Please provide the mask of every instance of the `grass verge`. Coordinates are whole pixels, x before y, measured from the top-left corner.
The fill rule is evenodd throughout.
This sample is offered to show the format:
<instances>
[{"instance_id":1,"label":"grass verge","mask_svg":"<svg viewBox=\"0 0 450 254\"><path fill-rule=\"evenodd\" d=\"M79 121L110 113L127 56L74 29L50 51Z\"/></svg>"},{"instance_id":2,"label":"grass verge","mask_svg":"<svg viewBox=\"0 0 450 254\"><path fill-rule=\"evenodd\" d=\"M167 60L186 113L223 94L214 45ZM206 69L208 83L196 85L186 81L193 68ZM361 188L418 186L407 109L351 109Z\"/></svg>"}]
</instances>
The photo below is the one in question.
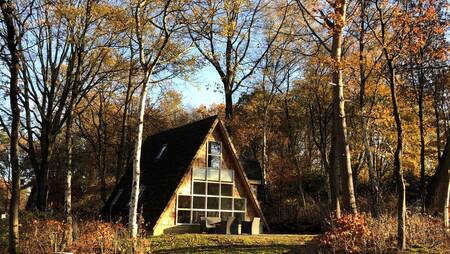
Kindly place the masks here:
<instances>
[{"instance_id":1,"label":"grass verge","mask_svg":"<svg viewBox=\"0 0 450 254\"><path fill-rule=\"evenodd\" d=\"M315 240L317 235L256 235L252 236L246 235L218 235L196 234L181 234L177 235L168 235L149 237L149 246L152 253L309 253L315 252L317 245Z\"/></svg>"}]
</instances>

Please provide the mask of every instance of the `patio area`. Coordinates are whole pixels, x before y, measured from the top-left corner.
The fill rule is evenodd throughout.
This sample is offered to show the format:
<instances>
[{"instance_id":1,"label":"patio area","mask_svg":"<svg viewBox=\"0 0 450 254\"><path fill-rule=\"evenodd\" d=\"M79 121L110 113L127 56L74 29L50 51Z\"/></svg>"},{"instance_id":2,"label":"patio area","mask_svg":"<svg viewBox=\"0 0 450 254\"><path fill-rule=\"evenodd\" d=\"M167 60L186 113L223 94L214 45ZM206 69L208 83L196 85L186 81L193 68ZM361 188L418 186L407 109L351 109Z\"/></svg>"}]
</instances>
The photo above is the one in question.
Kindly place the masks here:
<instances>
[{"instance_id":1,"label":"patio area","mask_svg":"<svg viewBox=\"0 0 450 254\"><path fill-rule=\"evenodd\" d=\"M259 217L255 217L249 221L243 221L239 218L234 217L230 216L225 219L221 219L220 217L202 217L200 220L200 233L210 233L232 235L239 235L243 234L252 235L257 235L263 232Z\"/></svg>"}]
</instances>

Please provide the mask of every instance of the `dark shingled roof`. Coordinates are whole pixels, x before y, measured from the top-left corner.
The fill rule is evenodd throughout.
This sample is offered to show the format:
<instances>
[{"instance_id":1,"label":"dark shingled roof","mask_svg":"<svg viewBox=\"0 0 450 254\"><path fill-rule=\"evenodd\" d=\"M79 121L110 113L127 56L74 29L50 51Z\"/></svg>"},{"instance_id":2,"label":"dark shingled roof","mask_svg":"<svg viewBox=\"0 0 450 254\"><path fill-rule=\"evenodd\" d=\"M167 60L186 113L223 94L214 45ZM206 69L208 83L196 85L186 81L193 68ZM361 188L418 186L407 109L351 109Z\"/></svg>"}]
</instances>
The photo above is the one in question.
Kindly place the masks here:
<instances>
[{"instance_id":1,"label":"dark shingled roof","mask_svg":"<svg viewBox=\"0 0 450 254\"><path fill-rule=\"evenodd\" d=\"M245 158L240 160L241 165L242 165L246 175L249 180L254 180L263 182L263 178L262 169L259 162L257 160L251 159L247 159Z\"/></svg>"},{"instance_id":2,"label":"dark shingled roof","mask_svg":"<svg viewBox=\"0 0 450 254\"><path fill-rule=\"evenodd\" d=\"M142 211L146 224L149 229L153 227L166 206L197 152L218 116L212 116L205 119L173 129L153 135L147 138L142 147L141 168L141 195L139 201L139 207L142 207ZM131 164L107 201L101 212L103 218L109 220L127 219L128 214L131 193L132 171L132 166ZM156 158L164 145L166 148L158 160ZM119 198L116 197L119 191L122 192Z\"/></svg>"}]
</instances>

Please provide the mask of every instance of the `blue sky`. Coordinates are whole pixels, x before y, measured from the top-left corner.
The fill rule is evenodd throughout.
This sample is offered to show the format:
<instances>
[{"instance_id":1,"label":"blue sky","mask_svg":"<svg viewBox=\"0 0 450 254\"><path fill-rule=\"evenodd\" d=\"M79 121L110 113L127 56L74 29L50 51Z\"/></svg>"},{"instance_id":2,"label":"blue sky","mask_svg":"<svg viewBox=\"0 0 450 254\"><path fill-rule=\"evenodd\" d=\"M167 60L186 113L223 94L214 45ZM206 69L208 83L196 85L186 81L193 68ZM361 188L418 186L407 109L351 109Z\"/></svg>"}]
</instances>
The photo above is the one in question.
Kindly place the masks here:
<instances>
[{"instance_id":1,"label":"blue sky","mask_svg":"<svg viewBox=\"0 0 450 254\"><path fill-rule=\"evenodd\" d=\"M220 78L215 69L211 66L207 65L197 73L193 79L189 81L179 80L175 81L174 88L183 94L183 103L185 107L190 107L194 108L200 105L209 105L214 104L224 103L224 96L221 91L222 87Z\"/></svg>"}]
</instances>

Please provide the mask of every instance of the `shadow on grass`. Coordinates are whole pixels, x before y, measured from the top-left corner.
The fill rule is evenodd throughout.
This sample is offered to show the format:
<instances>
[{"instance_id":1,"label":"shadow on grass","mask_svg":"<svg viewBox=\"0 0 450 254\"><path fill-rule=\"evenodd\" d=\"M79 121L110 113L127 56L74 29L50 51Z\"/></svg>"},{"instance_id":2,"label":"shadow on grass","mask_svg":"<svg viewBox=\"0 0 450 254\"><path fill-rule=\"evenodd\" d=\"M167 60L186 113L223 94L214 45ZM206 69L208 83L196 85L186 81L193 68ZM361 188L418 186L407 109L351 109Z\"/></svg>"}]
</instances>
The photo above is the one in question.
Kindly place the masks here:
<instances>
[{"instance_id":1,"label":"shadow on grass","mask_svg":"<svg viewBox=\"0 0 450 254\"><path fill-rule=\"evenodd\" d=\"M265 253L269 254L276 253L287 253L291 254L298 253L317 253L317 242L313 240L300 245L277 244L269 245L240 245L242 244L207 246L185 247L161 250L151 252L159 254L166 253L212 253L238 253L242 254L247 253L258 253L260 254Z\"/></svg>"}]
</instances>

